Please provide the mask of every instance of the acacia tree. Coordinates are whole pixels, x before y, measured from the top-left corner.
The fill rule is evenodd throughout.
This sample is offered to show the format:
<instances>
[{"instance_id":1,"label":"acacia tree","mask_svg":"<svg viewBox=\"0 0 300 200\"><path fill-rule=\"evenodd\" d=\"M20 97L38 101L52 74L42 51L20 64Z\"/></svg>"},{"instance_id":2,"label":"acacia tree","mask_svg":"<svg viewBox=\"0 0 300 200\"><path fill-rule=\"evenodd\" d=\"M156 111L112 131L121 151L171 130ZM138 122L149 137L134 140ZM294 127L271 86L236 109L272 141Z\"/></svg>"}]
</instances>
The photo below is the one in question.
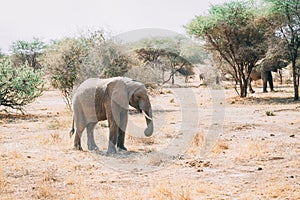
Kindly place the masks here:
<instances>
[{"instance_id":1,"label":"acacia tree","mask_svg":"<svg viewBox=\"0 0 300 200\"><path fill-rule=\"evenodd\" d=\"M271 13L269 16L269 21L276 25L276 32L284 41L285 46L288 51L288 58L292 65L292 69L294 89L294 100L299 100L299 86L300 66L297 66L296 61L299 55L298 51L300 46L300 0L264 0L267 2L271 3Z\"/></svg>"},{"instance_id":2,"label":"acacia tree","mask_svg":"<svg viewBox=\"0 0 300 200\"><path fill-rule=\"evenodd\" d=\"M208 14L203 16L199 16L192 20L186 27L187 31L192 37L204 39L206 47L217 59L221 58L229 68L234 79L239 86L239 92L237 86L235 88L240 97L246 97L248 83L252 69L259 60L264 57L267 49L265 29L265 25L261 19L256 14L254 5L249 2L245 2L233 1L234 2L225 3L221 5L216 5L211 7Z\"/></svg>"},{"instance_id":3,"label":"acacia tree","mask_svg":"<svg viewBox=\"0 0 300 200\"><path fill-rule=\"evenodd\" d=\"M27 41L19 40L13 43L11 49L12 47L12 59L15 66L24 65L26 64L36 70L41 68L41 64L39 59L42 54L43 54L44 50L46 47L45 43L38 39L39 38L35 38L31 41Z\"/></svg>"},{"instance_id":4,"label":"acacia tree","mask_svg":"<svg viewBox=\"0 0 300 200\"><path fill-rule=\"evenodd\" d=\"M158 64L159 67L156 69L162 71L162 84L166 83L171 80L171 84L175 84L175 76L176 72L177 72L186 77L194 74L193 69L193 64L199 63L203 63L207 55L204 51L202 47L198 44L192 42L187 38L179 35L174 37L160 37L142 40L138 42L134 48L139 60L140 60L144 63L151 63ZM166 71L170 71L169 76L165 81L164 79Z\"/></svg>"}]
</instances>

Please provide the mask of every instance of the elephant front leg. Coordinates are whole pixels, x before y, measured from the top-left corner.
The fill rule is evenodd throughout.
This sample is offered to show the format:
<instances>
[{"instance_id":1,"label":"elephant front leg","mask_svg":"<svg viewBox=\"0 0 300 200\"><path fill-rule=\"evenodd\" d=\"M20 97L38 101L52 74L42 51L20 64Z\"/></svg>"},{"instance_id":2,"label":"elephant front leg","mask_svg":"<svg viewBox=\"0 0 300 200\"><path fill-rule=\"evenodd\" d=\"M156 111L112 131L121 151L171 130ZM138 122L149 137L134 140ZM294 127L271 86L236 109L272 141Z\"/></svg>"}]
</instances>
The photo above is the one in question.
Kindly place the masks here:
<instances>
[{"instance_id":1,"label":"elephant front leg","mask_svg":"<svg viewBox=\"0 0 300 200\"><path fill-rule=\"evenodd\" d=\"M118 135L118 127L115 123L110 125L109 137L109 141L107 153L109 154L116 153L116 146Z\"/></svg>"},{"instance_id":2,"label":"elephant front leg","mask_svg":"<svg viewBox=\"0 0 300 200\"><path fill-rule=\"evenodd\" d=\"M119 130L118 141L117 145L118 149L122 151L122 150L127 151L127 149L124 145L125 137L125 132L120 129Z\"/></svg>"},{"instance_id":3,"label":"elephant front leg","mask_svg":"<svg viewBox=\"0 0 300 200\"><path fill-rule=\"evenodd\" d=\"M263 93L267 93L268 92L267 89L267 80L263 80Z\"/></svg>"},{"instance_id":4,"label":"elephant front leg","mask_svg":"<svg viewBox=\"0 0 300 200\"><path fill-rule=\"evenodd\" d=\"M118 134L118 141L117 146L119 150L122 150L127 151L127 149L124 145L125 139L125 133L127 125L128 117L128 113L129 112L125 111L121 114L120 124Z\"/></svg>"},{"instance_id":5,"label":"elephant front leg","mask_svg":"<svg viewBox=\"0 0 300 200\"><path fill-rule=\"evenodd\" d=\"M271 70L268 74L268 80L270 88L271 91L274 92L274 87L273 82L272 73Z\"/></svg>"}]
</instances>

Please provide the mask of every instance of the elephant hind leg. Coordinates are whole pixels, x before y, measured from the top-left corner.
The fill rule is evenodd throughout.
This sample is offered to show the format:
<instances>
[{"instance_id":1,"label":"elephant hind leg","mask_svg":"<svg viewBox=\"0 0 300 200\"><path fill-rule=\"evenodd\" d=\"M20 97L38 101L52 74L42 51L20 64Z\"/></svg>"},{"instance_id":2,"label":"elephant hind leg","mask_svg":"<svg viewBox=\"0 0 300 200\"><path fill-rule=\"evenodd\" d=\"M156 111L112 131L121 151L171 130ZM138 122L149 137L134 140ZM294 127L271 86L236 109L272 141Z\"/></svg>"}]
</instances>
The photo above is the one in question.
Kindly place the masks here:
<instances>
[{"instance_id":1,"label":"elephant hind leg","mask_svg":"<svg viewBox=\"0 0 300 200\"><path fill-rule=\"evenodd\" d=\"M98 148L95 142L94 137L94 129L97 123L96 121L96 123L94 122L90 123L87 126L87 145L89 150L98 150Z\"/></svg>"},{"instance_id":2,"label":"elephant hind leg","mask_svg":"<svg viewBox=\"0 0 300 200\"><path fill-rule=\"evenodd\" d=\"M255 93L255 91L253 89L251 84L252 80L250 77L249 82L249 92L251 93Z\"/></svg>"},{"instance_id":3,"label":"elephant hind leg","mask_svg":"<svg viewBox=\"0 0 300 200\"><path fill-rule=\"evenodd\" d=\"M74 149L82 151L83 150L81 144L81 139L82 133L84 129L84 127L82 128L81 126L80 128L76 128L74 142Z\"/></svg>"}]
</instances>

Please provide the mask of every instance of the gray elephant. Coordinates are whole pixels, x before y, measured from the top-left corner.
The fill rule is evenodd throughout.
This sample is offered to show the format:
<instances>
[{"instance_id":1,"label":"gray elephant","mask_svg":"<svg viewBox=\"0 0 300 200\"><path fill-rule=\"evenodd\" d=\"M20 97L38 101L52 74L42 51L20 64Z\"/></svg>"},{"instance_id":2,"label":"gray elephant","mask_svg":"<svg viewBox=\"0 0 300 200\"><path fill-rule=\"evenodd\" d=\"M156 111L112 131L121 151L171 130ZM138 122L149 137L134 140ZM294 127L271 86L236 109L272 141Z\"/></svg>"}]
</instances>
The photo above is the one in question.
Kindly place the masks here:
<instances>
[{"instance_id":1,"label":"gray elephant","mask_svg":"<svg viewBox=\"0 0 300 200\"><path fill-rule=\"evenodd\" d=\"M150 101L144 84L125 77L114 77L116 78L103 79L93 78L85 80L77 89L73 98L73 123L70 135L71 137L75 131L74 148L78 150L82 150L81 143L81 137L85 127L87 131L87 145L89 150L97 150L98 148L94 139L94 130L95 126L99 121L108 120L109 130L109 136L108 153L116 153L116 144L119 150L127 150L124 144L126 126L127 126L129 104L133 107L144 114L147 125L147 127L143 133L147 136L151 136L153 132L152 110ZM76 127L74 130L74 122Z\"/></svg>"},{"instance_id":2,"label":"gray elephant","mask_svg":"<svg viewBox=\"0 0 300 200\"><path fill-rule=\"evenodd\" d=\"M250 93L254 93L255 92L252 87L251 84L252 80L256 81L257 80L262 79L263 83L263 92L266 93L267 91L267 83L269 83L270 90L273 91L274 91L273 80L272 74L272 70L261 70L253 69L251 72L249 82L249 89ZM278 70L274 69L273 71L275 72Z\"/></svg>"}]
</instances>

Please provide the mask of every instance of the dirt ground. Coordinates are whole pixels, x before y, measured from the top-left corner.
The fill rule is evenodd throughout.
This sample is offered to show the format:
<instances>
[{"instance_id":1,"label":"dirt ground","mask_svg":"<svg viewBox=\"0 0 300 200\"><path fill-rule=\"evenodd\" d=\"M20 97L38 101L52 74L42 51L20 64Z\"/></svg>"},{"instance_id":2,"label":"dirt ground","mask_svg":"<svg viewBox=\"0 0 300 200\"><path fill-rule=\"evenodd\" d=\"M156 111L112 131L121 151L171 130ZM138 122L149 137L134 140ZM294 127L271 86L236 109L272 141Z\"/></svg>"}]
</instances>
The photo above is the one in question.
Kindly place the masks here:
<instances>
[{"instance_id":1,"label":"dirt ground","mask_svg":"<svg viewBox=\"0 0 300 200\"><path fill-rule=\"evenodd\" d=\"M85 133L82 140L84 152L72 150L72 140L69 136L72 115L66 108L58 90L49 89L38 100L26 107L27 115L13 114L9 115L2 113L0 119L0 199L300 199L300 102L293 102L293 93L292 86L277 86L277 92L261 93L262 87L256 87L257 92L244 99L237 98L234 89L214 90L208 87L190 88L176 88L164 89L161 93L151 97L154 118L155 132L149 139L143 136L145 121L141 115L131 111L125 143L129 151L106 156L108 130L106 122L102 122L97 125L95 136L100 152L87 151Z\"/></svg>"}]
</instances>

